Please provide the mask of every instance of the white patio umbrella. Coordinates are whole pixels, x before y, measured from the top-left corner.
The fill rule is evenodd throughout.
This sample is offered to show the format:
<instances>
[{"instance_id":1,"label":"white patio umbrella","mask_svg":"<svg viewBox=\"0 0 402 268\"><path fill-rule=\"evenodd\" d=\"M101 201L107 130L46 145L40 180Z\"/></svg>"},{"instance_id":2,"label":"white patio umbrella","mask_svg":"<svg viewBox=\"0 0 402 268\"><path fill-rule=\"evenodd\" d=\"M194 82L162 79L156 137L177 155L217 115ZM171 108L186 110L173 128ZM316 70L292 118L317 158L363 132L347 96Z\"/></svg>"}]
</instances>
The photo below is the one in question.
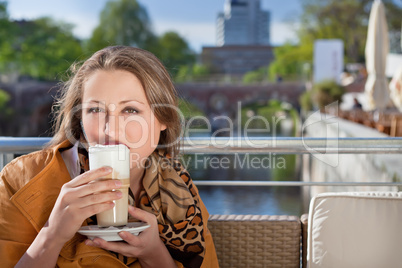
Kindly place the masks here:
<instances>
[{"instance_id":1,"label":"white patio umbrella","mask_svg":"<svg viewBox=\"0 0 402 268\"><path fill-rule=\"evenodd\" d=\"M374 0L370 14L365 52L366 58L366 66L368 74L368 78L364 88L367 95L368 103L367 101L368 107L367 108L371 110L378 109L380 110L385 108L389 102L390 98L388 83L385 74L386 64L386 60L389 50L388 29L385 15L384 6L381 0Z\"/></svg>"}]
</instances>

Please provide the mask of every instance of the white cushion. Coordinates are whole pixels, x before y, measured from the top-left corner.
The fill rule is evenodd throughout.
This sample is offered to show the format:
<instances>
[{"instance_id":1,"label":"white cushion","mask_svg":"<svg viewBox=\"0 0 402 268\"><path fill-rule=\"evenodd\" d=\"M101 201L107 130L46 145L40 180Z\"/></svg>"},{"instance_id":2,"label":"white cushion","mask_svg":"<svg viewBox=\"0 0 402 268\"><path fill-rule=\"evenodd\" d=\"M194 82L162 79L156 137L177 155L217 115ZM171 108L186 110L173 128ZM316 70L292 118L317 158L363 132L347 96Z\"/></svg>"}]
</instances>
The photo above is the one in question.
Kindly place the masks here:
<instances>
[{"instance_id":1,"label":"white cushion","mask_svg":"<svg viewBox=\"0 0 402 268\"><path fill-rule=\"evenodd\" d=\"M308 227L308 267L330 267L355 268L402 267L402 192L360 192L358 193L330 193L320 194L313 198L310 203Z\"/></svg>"}]
</instances>

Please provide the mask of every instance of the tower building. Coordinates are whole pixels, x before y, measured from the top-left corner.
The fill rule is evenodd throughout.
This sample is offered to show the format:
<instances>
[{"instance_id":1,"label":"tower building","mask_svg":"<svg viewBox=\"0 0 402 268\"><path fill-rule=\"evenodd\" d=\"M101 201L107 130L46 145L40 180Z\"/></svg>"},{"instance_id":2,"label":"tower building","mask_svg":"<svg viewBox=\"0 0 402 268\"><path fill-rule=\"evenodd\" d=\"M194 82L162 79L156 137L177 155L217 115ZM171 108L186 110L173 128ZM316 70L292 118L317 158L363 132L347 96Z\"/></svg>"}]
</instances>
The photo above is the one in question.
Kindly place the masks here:
<instances>
[{"instance_id":1,"label":"tower building","mask_svg":"<svg viewBox=\"0 0 402 268\"><path fill-rule=\"evenodd\" d=\"M218 14L216 25L217 29L216 31L217 35L217 46L236 45L270 45L270 15L268 11L261 10L260 0L226 0L224 7L224 12Z\"/></svg>"}]
</instances>

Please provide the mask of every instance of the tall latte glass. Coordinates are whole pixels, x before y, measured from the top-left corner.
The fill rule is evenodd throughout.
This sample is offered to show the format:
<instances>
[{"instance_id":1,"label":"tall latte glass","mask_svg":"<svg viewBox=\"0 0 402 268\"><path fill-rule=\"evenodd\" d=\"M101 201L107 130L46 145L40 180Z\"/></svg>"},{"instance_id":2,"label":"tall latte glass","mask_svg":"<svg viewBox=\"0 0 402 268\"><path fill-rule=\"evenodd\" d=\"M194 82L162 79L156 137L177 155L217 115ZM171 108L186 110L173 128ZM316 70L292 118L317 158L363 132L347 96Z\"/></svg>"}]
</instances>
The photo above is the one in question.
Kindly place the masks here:
<instances>
[{"instance_id":1,"label":"tall latte glass","mask_svg":"<svg viewBox=\"0 0 402 268\"><path fill-rule=\"evenodd\" d=\"M128 191L130 183L129 177L130 173L129 150L124 144L120 144L118 145L96 145L89 148L89 165L90 169L96 169L105 166L109 166L113 168L113 172L109 175L100 179L117 179L122 181L122 187L118 189L123 194L122 198L114 201L115 205L112 209L96 214L98 225L102 227L113 226L121 226L127 224L128 216Z\"/></svg>"}]
</instances>

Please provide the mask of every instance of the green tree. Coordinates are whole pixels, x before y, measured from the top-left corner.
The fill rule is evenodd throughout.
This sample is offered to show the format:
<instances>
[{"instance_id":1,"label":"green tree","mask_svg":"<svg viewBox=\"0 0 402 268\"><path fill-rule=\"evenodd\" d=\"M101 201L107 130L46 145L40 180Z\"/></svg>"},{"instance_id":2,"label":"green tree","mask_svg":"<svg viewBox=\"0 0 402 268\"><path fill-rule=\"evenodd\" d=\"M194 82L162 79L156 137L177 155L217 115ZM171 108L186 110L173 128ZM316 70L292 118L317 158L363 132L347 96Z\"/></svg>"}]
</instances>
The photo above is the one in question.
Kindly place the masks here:
<instances>
[{"instance_id":1,"label":"green tree","mask_svg":"<svg viewBox=\"0 0 402 268\"><path fill-rule=\"evenodd\" d=\"M312 110L314 106L319 108L321 110L325 108L325 106L337 101L340 104L342 100L342 97L345 92L345 87L338 85L335 81L331 80L327 80L315 84L311 90L306 92L300 96L299 101L303 110L308 111Z\"/></svg>"},{"instance_id":2,"label":"green tree","mask_svg":"<svg viewBox=\"0 0 402 268\"><path fill-rule=\"evenodd\" d=\"M313 107L312 92L311 90L307 90L309 91L305 91L301 96L300 94L299 101L300 105L302 109L303 110L309 112L307 111L312 111L314 107Z\"/></svg>"},{"instance_id":3,"label":"green tree","mask_svg":"<svg viewBox=\"0 0 402 268\"><path fill-rule=\"evenodd\" d=\"M0 20L4 20L2 19L8 20L7 6L7 2L3 1L0 1Z\"/></svg>"},{"instance_id":4,"label":"green tree","mask_svg":"<svg viewBox=\"0 0 402 268\"><path fill-rule=\"evenodd\" d=\"M205 80L206 76L210 74L210 70L204 65L196 64L192 65L182 65L179 69L179 70L175 78L175 82L184 82L201 81Z\"/></svg>"},{"instance_id":5,"label":"green tree","mask_svg":"<svg viewBox=\"0 0 402 268\"><path fill-rule=\"evenodd\" d=\"M303 11L299 23L300 27L296 30L299 40L298 45L293 45L289 43L274 49L275 59L270 65L269 69L271 80L276 74L280 74L286 79L290 77L296 78L303 74L303 66L306 62L312 64L314 40L319 39L341 39L344 43L346 62L364 62L365 56L364 54L366 41L368 23L372 0L302 0L302 7ZM395 0L383 0L385 6L387 19L391 38L395 38L400 40L400 33L402 8L396 4ZM398 40L394 40L393 43L398 43Z\"/></svg>"},{"instance_id":6,"label":"green tree","mask_svg":"<svg viewBox=\"0 0 402 268\"><path fill-rule=\"evenodd\" d=\"M11 98L9 94L5 91L1 89L0 90L0 135L7 135L8 133L7 126L10 124L8 124L12 119L13 110L8 106L8 104Z\"/></svg>"},{"instance_id":7,"label":"green tree","mask_svg":"<svg viewBox=\"0 0 402 268\"><path fill-rule=\"evenodd\" d=\"M319 39L330 39L334 38L341 39L344 43L346 62L363 62L369 16L373 0L302 0L303 12L300 23L300 28L298 32L300 40L313 44L314 40ZM402 10L401 6L397 5L395 0L382 0L385 6L389 31L391 32L400 31Z\"/></svg>"},{"instance_id":8,"label":"green tree","mask_svg":"<svg viewBox=\"0 0 402 268\"><path fill-rule=\"evenodd\" d=\"M67 69L74 61L79 60L82 55L82 50L80 41L75 38L72 33L72 25L62 22L57 22L49 18L42 18L30 21L23 20L19 21L9 21L5 3L0 3L0 70L4 73L16 73L20 75L27 75L37 79L54 80Z\"/></svg>"},{"instance_id":9,"label":"green tree","mask_svg":"<svg viewBox=\"0 0 402 268\"><path fill-rule=\"evenodd\" d=\"M269 69L268 71L270 80L274 80L277 75L279 75L285 80L291 80L300 79L303 72L302 68L305 63L312 63L313 47L309 42L302 42L298 45L295 45L288 43L274 49L275 60L269 65Z\"/></svg>"},{"instance_id":10,"label":"green tree","mask_svg":"<svg viewBox=\"0 0 402 268\"><path fill-rule=\"evenodd\" d=\"M115 45L122 45L139 47L148 50L156 55L165 65L173 77L176 76L181 66L186 65L192 65L195 61L195 56L184 39L174 32L168 32L159 37L152 32L151 22L146 9L135 0L118 0L116 1L108 1L100 16L100 24L94 30L91 37L87 42L86 48L90 53L108 46Z\"/></svg>"},{"instance_id":11,"label":"green tree","mask_svg":"<svg viewBox=\"0 0 402 268\"><path fill-rule=\"evenodd\" d=\"M0 111L3 112L6 108L6 106L8 102L10 99L10 95L5 91L1 89L0 90Z\"/></svg>"},{"instance_id":12,"label":"green tree","mask_svg":"<svg viewBox=\"0 0 402 268\"><path fill-rule=\"evenodd\" d=\"M190 48L185 40L178 34L174 32L167 32L161 36L158 41L158 46L156 50L151 50L164 64L174 78L177 75L181 66L192 65L195 61L195 54Z\"/></svg>"},{"instance_id":13,"label":"green tree","mask_svg":"<svg viewBox=\"0 0 402 268\"><path fill-rule=\"evenodd\" d=\"M254 71L250 71L246 73L243 77L243 83L246 84L260 83L268 80L268 68L266 67L262 67Z\"/></svg>"},{"instance_id":14,"label":"green tree","mask_svg":"<svg viewBox=\"0 0 402 268\"><path fill-rule=\"evenodd\" d=\"M82 59L82 49L80 41L73 36L72 31L72 25L62 22L57 22L50 18L40 18L32 21L24 21L16 22L19 27L17 33L18 38L14 45L18 53L15 53L15 62L17 63L19 72L22 74L31 76L35 78L47 80L56 80L60 78L59 76L65 73L65 72L73 62Z\"/></svg>"},{"instance_id":15,"label":"green tree","mask_svg":"<svg viewBox=\"0 0 402 268\"><path fill-rule=\"evenodd\" d=\"M16 30L14 24L10 22L9 17L7 10L7 2L1 1L0 4L0 71L4 72L8 70L12 67L10 61L15 53L14 52L13 45L15 38L14 34Z\"/></svg>"},{"instance_id":16,"label":"green tree","mask_svg":"<svg viewBox=\"0 0 402 268\"><path fill-rule=\"evenodd\" d=\"M98 50L111 45L123 45L140 47L146 49L154 48L157 40L151 29L151 22L146 9L135 0L120 0L118 1L109 1L101 12L100 19L100 23L94 30L90 39L88 40L87 49L91 52Z\"/></svg>"},{"instance_id":17,"label":"green tree","mask_svg":"<svg viewBox=\"0 0 402 268\"><path fill-rule=\"evenodd\" d=\"M207 66L200 64L194 64L192 70L193 75L196 80L199 79L205 78L205 76L209 75L211 73Z\"/></svg>"}]
</instances>

